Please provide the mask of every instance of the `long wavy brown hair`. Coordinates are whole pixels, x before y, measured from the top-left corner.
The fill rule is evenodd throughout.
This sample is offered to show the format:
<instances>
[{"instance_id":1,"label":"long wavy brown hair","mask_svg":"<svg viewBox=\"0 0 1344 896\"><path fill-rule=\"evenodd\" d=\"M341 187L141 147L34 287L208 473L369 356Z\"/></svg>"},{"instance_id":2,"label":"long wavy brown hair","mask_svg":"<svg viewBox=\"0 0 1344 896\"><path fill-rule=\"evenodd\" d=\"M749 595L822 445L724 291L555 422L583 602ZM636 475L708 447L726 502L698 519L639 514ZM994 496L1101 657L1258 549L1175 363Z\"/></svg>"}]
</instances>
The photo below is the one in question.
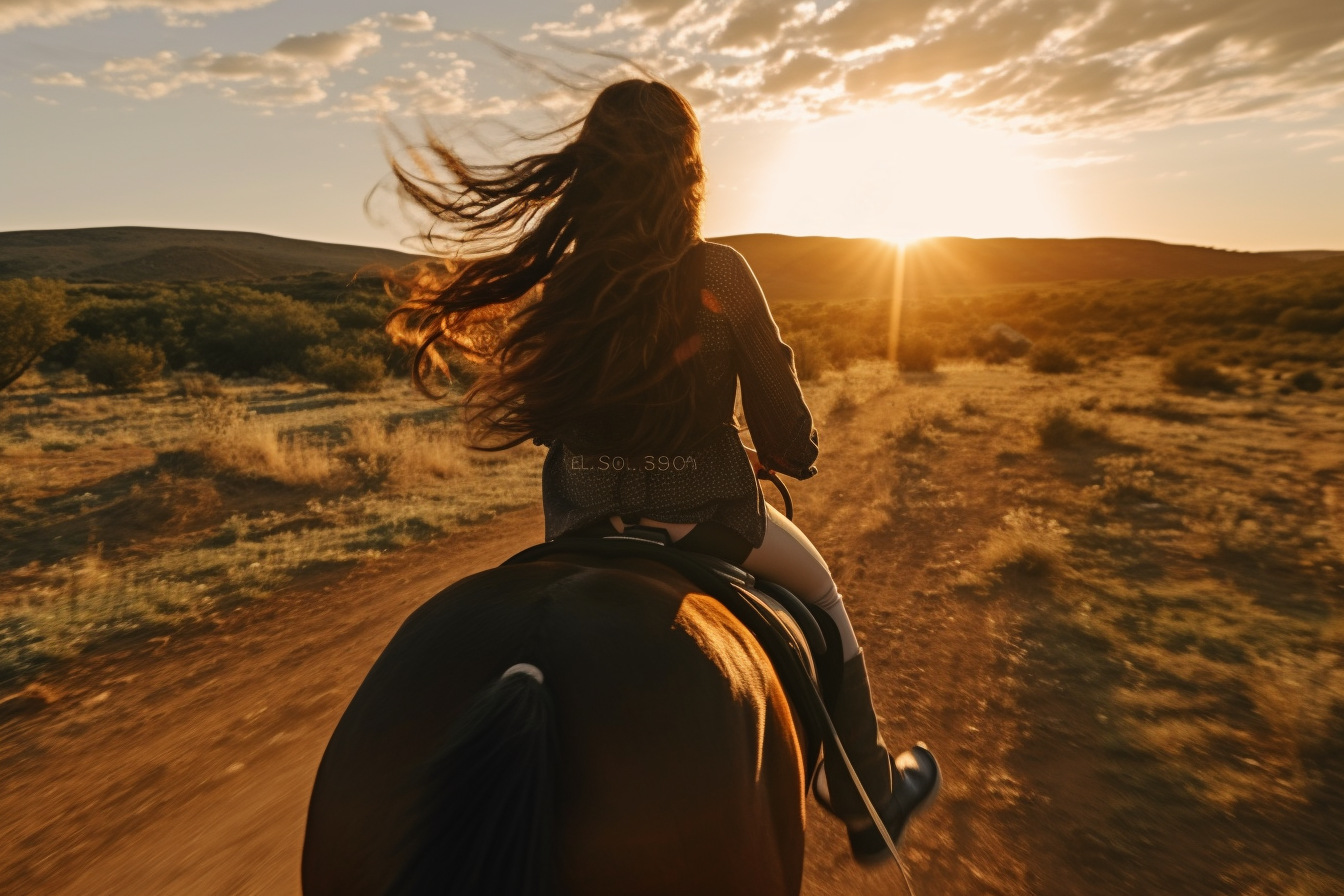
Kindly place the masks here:
<instances>
[{"instance_id":1,"label":"long wavy brown hair","mask_svg":"<svg viewBox=\"0 0 1344 896\"><path fill-rule=\"evenodd\" d=\"M446 355L456 350L484 367L461 399L472 447L501 451L531 439L547 444L561 436L573 447L632 453L670 453L697 436L694 312L699 292L684 288L689 266L681 263L699 242L704 183L698 120L682 94L658 81L631 79L606 86L576 126L579 134L562 148L504 164L472 165L432 134L425 153L411 156L419 173L392 161L403 194L449 228L449 237L425 233L426 242L448 240L458 250L451 259L387 277L388 290L402 302L388 319L388 333L413 352L411 368L415 387L432 396L431 377L447 372Z\"/></svg>"}]
</instances>

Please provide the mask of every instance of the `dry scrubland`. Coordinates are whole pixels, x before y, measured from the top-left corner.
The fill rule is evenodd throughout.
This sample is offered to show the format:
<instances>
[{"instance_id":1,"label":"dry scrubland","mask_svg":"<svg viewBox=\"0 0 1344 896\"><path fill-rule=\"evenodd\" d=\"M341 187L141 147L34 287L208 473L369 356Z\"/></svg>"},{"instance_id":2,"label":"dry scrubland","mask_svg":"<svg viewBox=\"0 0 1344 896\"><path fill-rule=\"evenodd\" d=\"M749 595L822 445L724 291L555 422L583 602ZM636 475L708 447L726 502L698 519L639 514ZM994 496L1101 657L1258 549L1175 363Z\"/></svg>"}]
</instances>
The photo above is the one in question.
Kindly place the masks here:
<instances>
[{"instance_id":1,"label":"dry scrubland","mask_svg":"<svg viewBox=\"0 0 1344 896\"><path fill-rule=\"evenodd\" d=\"M190 376L122 395L92 392L74 376L72 385L32 375L0 397L4 409L0 443L0 523L6 534L0 554L0 680L22 680L49 662L128 634L162 634L269 595L302 577L438 536L537 500L540 450L528 447L498 455L465 450L453 410L434 405L400 385L356 398L309 384L240 380L222 384Z\"/></svg>"},{"instance_id":2,"label":"dry scrubland","mask_svg":"<svg viewBox=\"0 0 1344 896\"><path fill-rule=\"evenodd\" d=\"M1344 620L1344 264L1324 263L1249 278L1059 284L910 300L900 372L881 362L884 304L781 303L776 309L822 431L822 469L863 486L809 511L871 657L886 672L878 687L887 706L936 688L941 705L911 708L900 735L942 731L956 771L944 796L951 817L972 819L954 834L923 837L908 855L917 872L951 892L1224 892L1310 896L1344 891L1344 817ZM0 682L9 690L59 674L61 662L113 641L159 636L198 626L371 555L440 537L507 509L538 504L541 448L486 456L463 449L453 410L426 402L397 379L355 396L303 381L180 374L123 394L94 389L77 373L32 371L0 396ZM90 299L75 326L87 343L145 332L174 296L135 286L121 299ZM311 330L341 337L348 353L366 352L379 301L371 294L356 301L323 299ZM201 322L223 309L260 327L291 305L253 292L182 287ZM181 329L152 336L188 363L222 363L227 345L168 338L196 326L184 311ZM984 643L942 643L932 620L976 619L989 628ZM850 891L848 864L808 862L815 893ZM1038 341L1024 358L984 334L1000 321ZM314 359L299 333L282 347L301 365ZM958 680L976 650L992 657L976 679ZM907 603L876 602L883 589Z\"/></svg>"},{"instance_id":3,"label":"dry scrubland","mask_svg":"<svg viewBox=\"0 0 1344 896\"><path fill-rule=\"evenodd\" d=\"M1019 820L1024 843L1001 843L1005 854L1034 857L1027 866L982 873L958 892L1056 892L1209 892L1316 894L1344 892L1344 818L1338 811L1344 787L1344 390L1285 391L1270 370L1243 377L1236 393L1176 389L1167 381L1161 361L1139 357L1095 362L1076 375L1039 375L1020 362L1001 366L967 363L897 379L886 367L865 364L821 378L813 390L827 415L831 464L869 462L872 490L852 508L860 545L832 561L867 647L890 651L889 669L901 670L910 663L900 641L916 620L865 605L871 549L899 551L908 565L897 588L914 594L917 614L1006 613L1020 621L998 635L1013 699L1000 707L973 700L945 722L954 732L988 731L995 749L965 762L948 798L1003 810ZM960 669L952 647L944 667L900 671L907 694L917 694ZM915 856L926 871L968 859L963 854ZM1014 756L1006 773L988 774L998 748ZM973 696L985 681L960 682Z\"/></svg>"}]
</instances>

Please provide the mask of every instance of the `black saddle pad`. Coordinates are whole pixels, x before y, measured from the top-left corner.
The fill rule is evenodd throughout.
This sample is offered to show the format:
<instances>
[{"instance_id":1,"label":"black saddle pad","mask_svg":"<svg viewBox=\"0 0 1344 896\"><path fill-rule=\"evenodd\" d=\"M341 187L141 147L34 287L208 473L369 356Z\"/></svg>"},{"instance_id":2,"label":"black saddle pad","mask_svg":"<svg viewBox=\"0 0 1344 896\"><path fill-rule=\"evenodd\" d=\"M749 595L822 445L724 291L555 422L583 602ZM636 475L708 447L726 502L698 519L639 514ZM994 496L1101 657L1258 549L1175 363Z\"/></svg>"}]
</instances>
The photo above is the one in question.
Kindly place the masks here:
<instances>
[{"instance_id":1,"label":"black saddle pad","mask_svg":"<svg viewBox=\"0 0 1344 896\"><path fill-rule=\"evenodd\" d=\"M812 781L839 687L843 664L838 628L826 613L803 602L782 586L756 577L722 558L676 548L667 541L664 530L629 525L622 534L603 536L563 536L525 549L506 560L504 564L528 562L559 553L590 553L602 556L638 557L662 562L691 581L698 589L720 601L754 636L768 657L808 735L807 756L808 781Z\"/></svg>"}]
</instances>

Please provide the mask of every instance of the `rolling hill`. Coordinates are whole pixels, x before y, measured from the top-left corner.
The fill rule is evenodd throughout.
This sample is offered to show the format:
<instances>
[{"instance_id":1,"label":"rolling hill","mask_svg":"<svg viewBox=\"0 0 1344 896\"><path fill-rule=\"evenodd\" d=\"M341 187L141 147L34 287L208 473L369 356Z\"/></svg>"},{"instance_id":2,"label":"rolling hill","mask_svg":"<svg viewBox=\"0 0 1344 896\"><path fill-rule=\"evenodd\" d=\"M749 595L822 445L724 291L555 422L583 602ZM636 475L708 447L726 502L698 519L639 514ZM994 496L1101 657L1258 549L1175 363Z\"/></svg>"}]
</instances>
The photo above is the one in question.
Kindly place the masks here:
<instances>
[{"instance_id":1,"label":"rolling hill","mask_svg":"<svg viewBox=\"0 0 1344 896\"><path fill-rule=\"evenodd\" d=\"M907 288L923 293L942 293L1016 284L1067 281L1158 279L1240 276L1290 268L1344 253L1321 251L1250 253L1132 239L976 239L948 237L924 240L907 249ZM856 299L890 295L895 264L894 247L880 240L750 234L715 239L738 249L748 260L771 300Z\"/></svg>"},{"instance_id":2,"label":"rolling hill","mask_svg":"<svg viewBox=\"0 0 1344 896\"><path fill-rule=\"evenodd\" d=\"M62 230L0 232L0 278L45 277L87 282L94 281L252 280L323 271L350 273L372 262L399 266L413 260L415 256L390 250L284 238L254 233L144 227L111 227Z\"/></svg>"},{"instance_id":3,"label":"rolling hill","mask_svg":"<svg viewBox=\"0 0 1344 896\"><path fill-rule=\"evenodd\" d=\"M0 278L43 276L79 282L121 282L195 280L259 280L323 271L350 273L369 263L401 265L414 260L414 255L384 249L306 241L252 233L142 227L0 232ZM1018 283L1237 276L1289 268L1344 253L1325 251L1250 253L1132 239L975 239L950 237L925 240L909 249L907 259L908 285L923 292L951 292ZM739 250L750 262L769 297L775 301L867 298L890 293L895 258L892 246L880 240L750 234L714 238Z\"/></svg>"}]
</instances>

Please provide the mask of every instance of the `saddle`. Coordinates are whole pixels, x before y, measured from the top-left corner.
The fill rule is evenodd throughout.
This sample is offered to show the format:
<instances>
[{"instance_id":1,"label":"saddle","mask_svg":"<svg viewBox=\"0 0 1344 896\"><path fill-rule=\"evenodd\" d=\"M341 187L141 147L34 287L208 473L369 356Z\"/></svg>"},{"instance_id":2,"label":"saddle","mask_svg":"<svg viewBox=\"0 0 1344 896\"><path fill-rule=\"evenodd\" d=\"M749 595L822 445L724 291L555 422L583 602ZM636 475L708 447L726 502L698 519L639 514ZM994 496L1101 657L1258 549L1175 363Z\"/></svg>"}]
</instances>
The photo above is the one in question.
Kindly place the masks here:
<instances>
[{"instance_id":1,"label":"saddle","mask_svg":"<svg viewBox=\"0 0 1344 896\"><path fill-rule=\"evenodd\" d=\"M559 553L587 553L608 557L635 557L660 562L689 579L697 589L717 600L750 631L767 656L806 732L805 766L809 788L819 766L821 749L834 736L829 718L838 695L843 664L839 633L834 621L825 612L808 605L780 585L758 577L719 557L674 547L665 529L628 524L622 533L610 535L567 535L527 548L504 561L502 565L530 562Z\"/></svg>"}]
</instances>

